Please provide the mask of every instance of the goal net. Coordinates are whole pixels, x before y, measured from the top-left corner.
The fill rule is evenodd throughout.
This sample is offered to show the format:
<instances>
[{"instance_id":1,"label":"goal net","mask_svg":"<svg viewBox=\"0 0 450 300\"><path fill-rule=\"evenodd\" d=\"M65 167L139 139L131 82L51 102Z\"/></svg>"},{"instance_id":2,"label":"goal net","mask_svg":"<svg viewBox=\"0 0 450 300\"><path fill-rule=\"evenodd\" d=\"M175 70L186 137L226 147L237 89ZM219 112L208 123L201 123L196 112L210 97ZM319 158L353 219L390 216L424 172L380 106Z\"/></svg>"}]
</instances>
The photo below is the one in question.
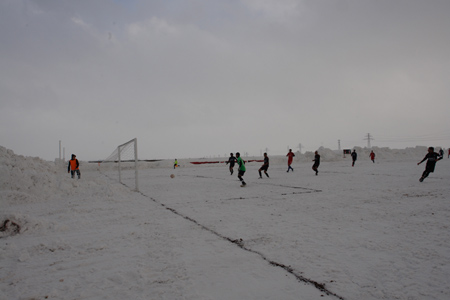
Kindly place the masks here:
<instances>
[{"instance_id":1,"label":"goal net","mask_svg":"<svg viewBox=\"0 0 450 300\"><path fill-rule=\"evenodd\" d=\"M134 181L135 190L139 192L138 177L138 164L137 141L137 137L127 142L118 146L109 157L103 160L102 163L105 163L109 162L113 163L117 163L118 168L119 182L127 186L131 187Z\"/></svg>"}]
</instances>

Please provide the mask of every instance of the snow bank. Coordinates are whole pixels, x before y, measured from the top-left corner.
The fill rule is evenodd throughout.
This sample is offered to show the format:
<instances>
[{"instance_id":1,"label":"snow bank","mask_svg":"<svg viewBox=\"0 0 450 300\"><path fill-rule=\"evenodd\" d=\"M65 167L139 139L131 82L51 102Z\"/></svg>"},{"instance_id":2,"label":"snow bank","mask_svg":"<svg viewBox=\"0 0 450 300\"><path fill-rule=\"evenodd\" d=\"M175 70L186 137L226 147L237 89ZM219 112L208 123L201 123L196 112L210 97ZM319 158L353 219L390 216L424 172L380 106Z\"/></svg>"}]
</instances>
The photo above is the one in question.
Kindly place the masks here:
<instances>
[{"instance_id":1,"label":"snow bank","mask_svg":"<svg viewBox=\"0 0 450 300\"><path fill-rule=\"evenodd\" d=\"M43 205L70 195L83 195L85 192L85 197L99 196L100 197L109 197L119 190L128 193L128 189L120 185L112 185L107 182L106 178L99 177L89 181L67 180L70 176L67 172L67 165L59 163L49 162L36 157L27 157L20 155L16 155L13 151L0 146L0 207L5 208L15 205ZM0 229L0 238L6 236L31 230L39 230L45 228L50 229L56 225L51 222L49 222L44 219L39 219L16 211L12 212L5 209L0 210ZM67 178L62 178L61 173L67 174ZM85 163L80 163L80 166L89 165Z\"/></svg>"},{"instance_id":2,"label":"snow bank","mask_svg":"<svg viewBox=\"0 0 450 300\"><path fill-rule=\"evenodd\" d=\"M13 151L0 146L0 189L2 192L2 198L6 197L7 200L12 201L32 202L44 199L51 196L57 187L57 183L55 179L56 173L56 169L54 164L43 160L37 157L25 157L20 155L16 155Z\"/></svg>"}]
</instances>

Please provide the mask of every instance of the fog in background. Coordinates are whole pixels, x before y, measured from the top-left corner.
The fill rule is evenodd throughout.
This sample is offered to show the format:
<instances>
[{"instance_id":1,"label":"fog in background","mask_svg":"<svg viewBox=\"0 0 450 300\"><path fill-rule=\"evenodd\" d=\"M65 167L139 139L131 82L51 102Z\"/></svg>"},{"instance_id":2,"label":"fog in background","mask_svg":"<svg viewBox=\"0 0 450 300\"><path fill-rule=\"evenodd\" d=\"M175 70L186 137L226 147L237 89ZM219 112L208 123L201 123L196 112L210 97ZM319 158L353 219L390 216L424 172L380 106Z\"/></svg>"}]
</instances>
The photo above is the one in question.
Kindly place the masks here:
<instances>
[{"instance_id":1,"label":"fog in background","mask_svg":"<svg viewBox=\"0 0 450 300\"><path fill-rule=\"evenodd\" d=\"M292 150L313 151L321 146L333 149L357 146L367 146L369 132L372 146L398 148L413 147L417 145L450 147L449 119L450 103L450 0L401 0L397 1L238 0L149 1L131 0L62 1L50 0L5 0L0 2L0 144L18 154L52 160L59 155L59 140L65 150L65 159L74 152L80 160L105 159L118 145L137 137L139 157L145 159L223 156L236 151L256 156L267 150L270 155L286 154L289 146Z\"/></svg>"}]
</instances>

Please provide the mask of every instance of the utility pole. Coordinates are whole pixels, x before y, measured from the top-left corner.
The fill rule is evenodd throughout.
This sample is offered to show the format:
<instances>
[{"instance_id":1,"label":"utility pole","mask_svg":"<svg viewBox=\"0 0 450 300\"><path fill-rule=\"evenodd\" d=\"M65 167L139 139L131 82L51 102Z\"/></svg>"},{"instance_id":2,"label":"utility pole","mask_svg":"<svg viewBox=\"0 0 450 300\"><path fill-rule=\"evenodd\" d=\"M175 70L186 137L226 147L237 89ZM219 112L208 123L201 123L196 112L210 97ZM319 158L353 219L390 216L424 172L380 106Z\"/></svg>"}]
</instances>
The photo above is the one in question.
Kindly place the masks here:
<instances>
[{"instance_id":1,"label":"utility pole","mask_svg":"<svg viewBox=\"0 0 450 300\"><path fill-rule=\"evenodd\" d=\"M340 139L339 141L338 139L338 149L340 152L341 148Z\"/></svg>"},{"instance_id":2,"label":"utility pole","mask_svg":"<svg viewBox=\"0 0 450 300\"><path fill-rule=\"evenodd\" d=\"M371 148L371 140L373 140L373 138L370 134L369 132L367 135L367 138L363 139L368 141L368 148Z\"/></svg>"}]
</instances>

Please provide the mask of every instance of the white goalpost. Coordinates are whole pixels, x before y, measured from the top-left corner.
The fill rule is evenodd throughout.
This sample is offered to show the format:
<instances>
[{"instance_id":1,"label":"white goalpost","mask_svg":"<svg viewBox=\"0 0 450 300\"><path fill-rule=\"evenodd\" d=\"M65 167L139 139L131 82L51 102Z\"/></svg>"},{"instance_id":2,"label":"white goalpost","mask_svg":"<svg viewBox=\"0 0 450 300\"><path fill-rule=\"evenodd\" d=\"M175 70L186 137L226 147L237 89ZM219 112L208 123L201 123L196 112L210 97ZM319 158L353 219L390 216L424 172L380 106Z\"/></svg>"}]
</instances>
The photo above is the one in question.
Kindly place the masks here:
<instances>
[{"instance_id":1,"label":"white goalpost","mask_svg":"<svg viewBox=\"0 0 450 300\"><path fill-rule=\"evenodd\" d=\"M126 185L124 178L123 180L124 170L134 171L135 190L139 192L138 175L138 162L137 141L137 137L125 143L120 145L119 145L109 157L102 161L102 163L107 162L117 162L118 166L119 182ZM128 172L127 175L131 172Z\"/></svg>"}]
</instances>

